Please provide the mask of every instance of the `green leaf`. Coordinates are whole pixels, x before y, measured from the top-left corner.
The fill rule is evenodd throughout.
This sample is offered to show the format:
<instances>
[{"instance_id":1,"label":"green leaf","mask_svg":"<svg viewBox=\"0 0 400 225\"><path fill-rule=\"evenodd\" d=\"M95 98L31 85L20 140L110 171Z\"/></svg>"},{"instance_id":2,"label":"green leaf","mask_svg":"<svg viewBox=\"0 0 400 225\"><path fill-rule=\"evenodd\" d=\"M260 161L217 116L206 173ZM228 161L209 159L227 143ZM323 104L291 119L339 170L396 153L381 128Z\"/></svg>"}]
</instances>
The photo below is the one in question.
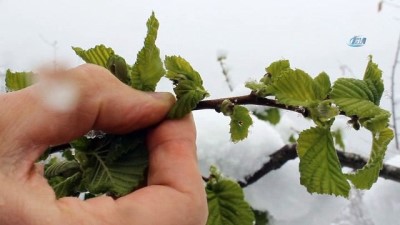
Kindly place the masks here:
<instances>
[{"instance_id":1,"label":"green leaf","mask_svg":"<svg viewBox=\"0 0 400 225\"><path fill-rule=\"evenodd\" d=\"M81 152L85 152L90 151L89 147L90 147L91 142L95 140L91 139L90 139L84 136L81 137L76 139L70 142L70 145L75 149Z\"/></svg>"},{"instance_id":2,"label":"green leaf","mask_svg":"<svg viewBox=\"0 0 400 225\"><path fill-rule=\"evenodd\" d=\"M65 158L65 159L70 161L75 160L74 154L72 149L65 149L62 153L62 157Z\"/></svg>"},{"instance_id":3,"label":"green leaf","mask_svg":"<svg viewBox=\"0 0 400 225\"><path fill-rule=\"evenodd\" d=\"M188 80L192 81L197 85L202 86L203 82L199 73L195 70L192 67L185 59L179 56L166 56L165 60L165 64L167 71L166 77L171 80L178 83L182 80Z\"/></svg>"},{"instance_id":4,"label":"green leaf","mask_svg":"<svg viewBox=\"0 0 400 225\"><path fill-rule=\"evenodd\" d=\"M255 218L255 224L253 225L268 225L269 223L269 215L267 211L261 211L253 209L252 208Z\"/></svg>"},{"instance_id":5,"label":"green leaf","mask_svg":"<svg viewBox=\"0 0 400 225\"><path fill-rule=\"evenodd\" d=\"M242 140L246 138L248 135L249 128L253 123L252 119L249 113L248 109L242 106L235 105L233 109L233 114L232 112L230 126L231 139L233 142L237 142Z\"/></svg>"},{"instance_id":6,"label":"green leaf","mask_svg":"<svg viewBox=\"0 0 400 225\"><path fill-rule=\"evenodd\" d=\"M6 84L7 92L10 92L20 90L29 86L33 84L33 73L29 72L10 72L12 71L8 69L6 72L6 76L5 80Z\"/></svg>"},{"instance_id":7,"label":"green leaf","mask_svg":"<svg viewBox=\"0 0 400 225\"><path fill-rule=\"evenodd\" d=\"M111 148L108 152L106 156L106 163L112 163L117 160L121 159L121 157L125 157L125 154L129 152L130 150L143 148L144 138L139 138L142 136L132 136L132 138L129 138L129 136L123 135L116 135L112 137L111 145L112 143L112 150Z\"/></svg>"},{"instance_id":8,"label":"green leaf","mask_svg":"<svg viewBox=\"0 0 400 225\"><path fill-rule=\"evenodd\" d=\"M373 143L370 158L367 164L361 169L356 171L356 173L350 174L347 175L347 178L354 184L356 188L363 189L370 189L377 180L379 175L379 171L381 170L383 165L383 161L387 147L387 146L393 138L394 136L392 129L387 128L373 135Z\"/></svg>"},{"instance_id":9,"label":"green leaf","mask_svg":"<svg viewBox=\"0 0 400 225\"><path fill-rule=\"evenodd\" d=\"M76 172L80 171L80 165L77 161L73 160L65 160L61 161L58 161L52 164L48 167L46 168L45 173L45 177L49 178L57 176L60 176L67 177L71 175L76 173Z\"/></svg>"},{"instance_id":10,"label":"green leaf","mask_svg":"<svg viewBox=\"0 0 400 225\"><path fill-rule=\"evenodd\" d=\"M252 211L248 203L245 201L243 191L239 185L235 181L224 178L219 175L211 175L211 179L207 182L206 189L209 212L208 218L207 225L252 225L255 219Z\"/></svg>"},{"instance_id":11,"label":"green leaf","mask_svg":"<svg viewBox=\"0 0 400 225\"><path fill-rule=\"evenodd\" d=\"M270 86L277 80L281 77L280 76L285 72L292 71L294 71L290 69L290 65L288 60L281 60L272 63L266 69L267 74L265 74L263 78L258 82L250 81L252 82L246 82L245 86L250 89L251 89L253 93L260 97L265 97L273 94L273 90Z\"/></svg>"},{"instance_id":12,"label":"green leaf","mask_svg":"<svg viewBox=\"0 0 400 225\"><path fill-rule=\"evenodd\" d=\"M76 156L80 163L83 159L82 165L83 173L83 182L87 189L94 194L111 193L116 196L124 196L140 186L145 179L145 172L148 163L148 159L144 136L137 133L122 135L107 135L103 138L88 139L84 137L85 141L76 141L72 144L77 151Z\"/></svg>"},{"instance_id":13,"label":"green leaf","mask_svg":"<svg viewBox=\"0 0 400 225\"><path fill-rule=\"evenodd\" d=\"M144 46L137 55L137 59L132 69L130 74L132 87L139 90L148 91L155 91L156 86L162 76L164 76L165 72L162 61L160 57L160 52L155 43L159 26L159 23L155 16L153 11L151 16L147 22L147 35L144 42Z\"/></svg>"},{"instance_id":14,"label":"green leaf","mask_svg":"<svg viewBox=\"0 0 400 225\"><path fill-rule=\"evenodd\" d=\"M269 109L265 109L263 112L253 111L253 115L255 115L258 119L269 122L270 123L273 125L275 125L279 123L280 121L281 115L280 117L280 112L278 108L267 108Z\"/></svg>"},{"instance_id":15,"label":"green leaf","mask_svg":"<svg viewBox=\"0 0 400 225\"><path fill-rule=\"evenodd\" d=\"M53 157L46 163L45 168L45 172L44 174L49 184L55 192L57 199L66 196L75 196L79 194L78 187L81 181L81 172L79 163L74 160L64 160L60 161L58 157Z\"/></svg>"},{"instance_id":16,"label":"green leaf","mask_svg":"<svg viewBox=\"0 0 400 225\"><path fill-rule=\"evenodd\" d=\"M76 47L72 47L76 54L80 57L87 63L95 64L103 67L107 68L107 62L110 56L114 55L114 51L110 48L106 47L103 45L98 45L93 48L86 50L81 49L83 48Z\"/></svg>"},{"instance_id":17,"label":"green leaf","mask_svg":"<svg viewBox=\"0 0 400 225\"><path fill-rule=\"evenodd\" d=\"M333 136L335 145L339 147L341 150L345 151L345 145L343 141L343 139L342 130L338 129L339 130L333 131L331 132L332 136Z\"/></svg>"},{"instance_id":18,"label":"green leaf","mask_svg":"<svg viewBox=\"0 0 400 225\"><path fill-rule=\"evenodd\" d=\"M226 100L223 100L219 107L220 108L220 112L224 114L223 115L227 116L231 116L233 114L234 110L235 104L234 104L228 99L224 99Z\"/></svg>"},{"instance_id":19,"label":"green leaf","mask_svg":"<svg viewBox=\"0 0 400 225\"><path fill-rule=\"evenodd\" d=\"M290 135L290 136L288 140L288 142L293 144L297 143L297 140L294 134Z\"/></svg>"},{"instance_id":20,"label":"green leaf","mask_svg":"<svg viewBox=\"0 0 400 225\"><path fill-rule=\"evenodd\" d=\"M324 72L323 72L318 75L318 76L314 78L314 91L316 94L317 98L321 100L326 99L328 95L331 90L331 85L329 76Z\"/></svg>"},{"instance_id":21,"label":"green leaf","mask_svg":"<svg viewBox=\"0 0 400 225\"><path fill-rule=\"evenodd\" d=\"M307 107L314 103L318 98L315 93L314 81L308 74L301 70L297 69L295 70L287 70L281 74L281 75L272 85L272 91L276 97L279 102L288 105L303 106Z\"/></svg>"},{"instance_id":22,"label":"green leaf","mask_svg":"<svg viewBox=\"0 0 400 225\"><path fill-rule=\"evenodd\" d=\"M67 196L74 196L79 194L77 190L77 186L78 188L80 181L81 183L81 176L82 176L81 172L77 172L71 176L67 177L58 176L50 178L48 182L55 192L57 198L59 198Z\"/></svg>"},{"instance_id":23,"label":"green leaf","mask_svg":"<svg viewBox=\"0 0 400 225\"><path fill-rule=\"evenodd\" d=\"M106 68L112 73L121 81L126 84L128 84L130 83L130 79L128 75L129 71L129 67L126 62L124 58L120 56L116 55L111 55L108 59L107 63Z\"/></svg>"},{"instance_id":24,"label":"green leaf","mask_svg":"<svg viewBox=\"0 0 400 225\"><path fill-rule=\"evenodd\" d=\"M269 88L269 85L267 85L261 82L251 81L245 83L245 87L251 89L254 94L260 97L265 97L271 94L271 92Z\"/></svg>"},{"instance_id":25,"label":"green leaf","mask_svg":"<svg viewBox=\"0 0 400 225\"><path fill-rule=\"evenodd\" d=\"M170 111L168 116L171 118L181 118L195 108L198 103L203 99L209 95L202 85L202 80L198 72L194 70L188 62L182 58L178 56L167 56L165 60L165 64L167 71L167 78L173 81L175 86L174 91L177 97L177 101Z\"/></svg>"},{"instance_id":26,"label":"green leaf","mask_svg":"<svg viewBox=\"0 0 400 225\"><path fill-rule=\"evenodd\" d=\"M379 100L379 96L374 93L370 88L366 82L362 80L357 80L349 78L340 78L334 83L330 97L337 106L349 116L358 116L359 120L364 127L373 132L378 132L387 127L388 125L390 114L388 111L382 109L374 103Z\"/></svg>"},{"instance_id":27,"label":"green leaf","mask_svg":"<svg viewBox=\"0 0 400 225\"><path fill-rule=\"evenodd\" d=\"M290 68L290 64L288 60L280 60L272 63L266 68L266 72L271 75L271 79L274 80L274 79L279 77L284 71L291 70ZM268 79L262 79L261 82L266 83L264 84L269 84ZM264 78L266 78L265 76Z\"/></svg>"},{"instance_id":28,"label":"green leaf","mask_svg":"<svg viewBox=\"0 0 400 225\"><path fill-rule=\"evenodd\" d=\"M341 170L341 166L335 149L332 136L329 129L318 127L303 131L299 136L297 150L300 160L300 183L305 186L310 193L331 194L348 197L350 189L350 186Z\"/></svg>"},{"instance_id":29,"label":"green leaf","mask_svg":"<svg viewBox=\"0 0 400 225\"><path fill-rule=\"evenodd\" d=\"M332 89L331 98L354 98L367 101L373 102L375 101L375 97L373 93L369 88L366 82L365 81L351 78L339 78L334 84L333 88Z\"/></svg>"},{"instance_id":30,"label":"green leaf","mask_svg":"<svg viewBox=\"0 0 400 225\"><path fill-rule=\"evenodd\" d=\"M200 101L205 98L209 94L205 91L200 89L195 85L193 81L187 80L182 80L184 81L180 81L178 85L174 88L174 91L177 97L177 101L173 106L168 114L169 118L181 118L193 110Z\"/></svg>"},{"instance_id":31,"label":"green leaf","mask_svg":"<svg viewBox=\"0 0 400 225\"><path fill-rule=\"evenodd\" d=\"M327 123L329 127L331 123L332 123L335 116L339 115L340 112L338 108L334 105L333 105L331 100L326 100L319 102L318 105L309 107L310 116L317 125L321 126L325 126Z\"/></svg>"},{"instance_id":32,"label":"green leaf","mask_svg":"<svg viewBox=\"0 0 400 225\"><path fill-rule=\"evenodd\" d=\"M380 100L382 96L384 90L384 86L382 78L382 71L379 69L377 64L372 61L372 57L371 55L364 75L364 76L363 80L366 82L370 90L374 93L374 97L375 97L373 102L377 105L381 104L380 103Z\"/></svg>"}]
</instances>

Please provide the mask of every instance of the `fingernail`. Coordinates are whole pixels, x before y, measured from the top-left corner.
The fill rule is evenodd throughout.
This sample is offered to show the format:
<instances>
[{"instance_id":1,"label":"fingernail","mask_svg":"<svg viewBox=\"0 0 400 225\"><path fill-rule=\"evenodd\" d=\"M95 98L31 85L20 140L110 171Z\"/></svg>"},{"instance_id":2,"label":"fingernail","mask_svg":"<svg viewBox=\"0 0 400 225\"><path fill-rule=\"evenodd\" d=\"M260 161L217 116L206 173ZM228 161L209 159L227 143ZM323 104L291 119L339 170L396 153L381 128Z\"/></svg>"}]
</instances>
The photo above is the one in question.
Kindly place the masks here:
<instances>
[{"instance_id":1,"label":"fingernail","mask_svg":"<svg viewBox=\"0 0 400 225\"><path fill-rule=\"evenodd\" d=\"M171 93L167 92L148 92L149 95L158 100L163 101L167 101L169 102L173 100L174 99Z\"/></svg>"}]
</instances>

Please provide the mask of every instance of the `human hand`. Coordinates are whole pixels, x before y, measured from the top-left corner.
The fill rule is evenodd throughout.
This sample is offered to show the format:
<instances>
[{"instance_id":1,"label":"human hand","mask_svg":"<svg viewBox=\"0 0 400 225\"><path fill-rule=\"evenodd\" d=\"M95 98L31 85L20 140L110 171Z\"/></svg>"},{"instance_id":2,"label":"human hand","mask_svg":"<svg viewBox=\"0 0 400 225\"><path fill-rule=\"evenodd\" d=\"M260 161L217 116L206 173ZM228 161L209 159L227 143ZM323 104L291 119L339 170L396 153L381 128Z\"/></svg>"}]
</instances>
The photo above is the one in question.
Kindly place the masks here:
<instances>
[{"instance_id":1,"label":"human hand","mask_svg":"<svg viewBox=\"0 0 400 225\"><path fill-rule=\"evenodd\" d=\"M87 64L53 76L48 76L36 84L20 91L0 95L0 224L5 225L81 224L96 224L181 225L198 225L207 223L207 207L204 186L197 165L195 141L195 127L191 115L179 120L163 121L148 134L149 163L148 186L115 200L110 197L102 196L83 201L76 198L66 197L57 200L53 191L43 176L43 167L34 163L49 146L64 143L83 135L90 130L94 129L112 133L125 133L154 125L163 120L174 101L172 95L164 93L150 94L135 90L123 84L103 68ZM59 90L51 89L48 84L54 82L73 91L66 96L68 108L57 108L57 103L52 100Z\"/></svg>"}]
</instances>

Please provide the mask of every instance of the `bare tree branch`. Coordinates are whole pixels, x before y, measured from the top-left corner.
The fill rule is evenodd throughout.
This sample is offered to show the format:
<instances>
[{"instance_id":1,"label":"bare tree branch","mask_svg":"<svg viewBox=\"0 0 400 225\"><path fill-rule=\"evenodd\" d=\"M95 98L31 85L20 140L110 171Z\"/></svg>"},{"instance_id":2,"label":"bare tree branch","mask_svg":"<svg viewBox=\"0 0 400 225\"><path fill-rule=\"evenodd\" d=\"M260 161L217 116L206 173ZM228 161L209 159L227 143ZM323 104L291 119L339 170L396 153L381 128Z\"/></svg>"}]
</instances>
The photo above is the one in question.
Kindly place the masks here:
<instances>
[{"instance_id":1,"label":"bare tree branch","mask_svg":"<svg viewBox=\"0 0 400 225\"><path fill-rule=\"evenodd\" d=\"M397 65L400 63L399 59L400 49L400 34L397 46L397 50L396 50L394 62L392 67L391 80L391 103L393 123L393 127L395 135L395 143L396 149L400 150L400 146L398 136L397 122L396 118L397 116L396 112L395 91L395 73Z\"/></svg>"},{"instance_id":2,"label":"bare tree branch","mask_svg":"<svg viewBox=\"0 0 400 225\"><path fill-rule=\"evenodd\" d=\"M256 182L264 176L273 170L281 168L284 164L290 160L297 158L296 145L295 144L291 145L286 145L272 154L270 156L270 160L264 164L261 168L257 170L254 174L246 176L244 181L238 181L239 185L244 188ZM349 153L337 150L338 157L343 167L347 167L355 169L359 169L363 167L367 163L367 159L359 155L353 153ZM388 179L393 181L400 182L400 168L394 166L388 165L384 165L381 171L379 176L385 179Z\"/></svg>"},{"instance_id":3,"label":"bare tree branch","mask_svg":"<svg viewBox=\"0 0 400 225\"><path fill-rule=\"evenodd\" d=\"M227 82L228 87L231 92L233 91L233 86L231 80L229 76L229 72L228 69L225 64L225 61L227 57L225 54L220 54L222 55L218 56L217 60L219 63L222 70L222 72L225 78L226 84Z\"/></svg>"},{"instance_id":4,"label":"bare tree branch","mask_svg":"<svg viewBox=\"0 0 400 225\"><path fill-rule=\"evenodd\" d=\"M245 187L250 185L254 183L267 174L273 170L276 170L280 168L287 162L296 158L297 158L296 145L294 144L292 145L286 145L272 154L270 156L270 160L267 162L263 164L263 166L254 173L245 177L245 181L238 181L239 185L244 188Z\"/></svg>"}]
</instances>

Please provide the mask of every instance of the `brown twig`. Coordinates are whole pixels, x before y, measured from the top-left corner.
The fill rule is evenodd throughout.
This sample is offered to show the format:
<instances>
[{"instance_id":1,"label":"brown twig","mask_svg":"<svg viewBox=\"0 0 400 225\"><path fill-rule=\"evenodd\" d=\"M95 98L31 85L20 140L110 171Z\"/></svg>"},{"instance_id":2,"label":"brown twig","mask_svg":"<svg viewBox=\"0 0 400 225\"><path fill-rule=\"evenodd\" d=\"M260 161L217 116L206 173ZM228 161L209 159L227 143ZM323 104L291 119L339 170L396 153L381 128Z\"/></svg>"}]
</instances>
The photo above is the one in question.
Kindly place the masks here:
<instances>
[{"instance_id":1,"label":"brown twig","mask_svg":"<svg viewBox=\"0 0 400 225\"><path fill-rule=\"evenodd\" d=\"M270 156L270 160L262 165L263 166L254 173L248 176L246 176L244 181L238 181L239 185L244 188L256 182L261 178L273 170L281 168L284 164L290 160L297 158L296 145L295 144L291 145L286 145L272 154ZM348 167L354 169L359 169L363 167L367 163L367 159L359 155L352 153L345 152L337 150L338 157L343 167ZM380 172L379 176L385 179L388 179L393 181L400 182L400 168L398 167L388 165L384 165Z\"/></svg>"},{"instance_id":2,"label":"brown twig","mask_svg":"<svg viewBox=\"0 0 400 225\"><path fill-rule=\"evenodd\" d=\"M228 70L226 66L224 61L225 61L227 57L225 56L227 55L222 55L218 57L217 60L219 63L222 70L222 72L225 78L226 84L227 82L228 87L231 92L233 91L233 86L231 82L231 80L229 76Z\"/></svg>"},{"instance_id":3,"label":"brown twig","mask_svg":"<svg viewBox=\"0 0 400 225\"><path fill-rule=\"evenodd\" d=\"M254 173L245 177L245 181L238 181L239 185L243 188L248 186L254 183L267 174L273 170L276 170L280 168L287 162L296 158L297 158L296 145L292 144L294 145L286 145L272 154L270 156L270 160L267 162L263 164L263 166Z\"/></svg>"},{"instance_id":4,"label":"brown twig","mask_svg":"<svg viewBox=\"0 0 400 225\"><path fill-rule=\"evenodd\" d=\"M395 91L395 73L397 65L400 63L399 59L400 51L400 34L399 36L396 53L395 52L395 57L394 62L392 67L391 80L391 107L392 111L393 127L395 135L395 143L396 149L400 150L400 146L398 137L397 120L396 112Z\"/></svg>"},{"instance_id":5,"label":"brown twig","mask_svg":"<svg viewBox=\"0 0 400 225\"><path fill-rule=\"evenodd\" d=\"M248 94L250 95L238 96L234 97L224 98L209 100L204 100L198 103L198 104L194 110L213 109L217 111L218 112L220 111L220 107L223 101L227 99L231 101L233 103L239 105L257 105L268 106L282 109L296 112L301 114L305 117L309 117L309 113L307 109L302 107L293 106L289 106L279 103L275 100L261 97L257 97L259 96L252 94Z\"/></svg>"}]
</instances>

